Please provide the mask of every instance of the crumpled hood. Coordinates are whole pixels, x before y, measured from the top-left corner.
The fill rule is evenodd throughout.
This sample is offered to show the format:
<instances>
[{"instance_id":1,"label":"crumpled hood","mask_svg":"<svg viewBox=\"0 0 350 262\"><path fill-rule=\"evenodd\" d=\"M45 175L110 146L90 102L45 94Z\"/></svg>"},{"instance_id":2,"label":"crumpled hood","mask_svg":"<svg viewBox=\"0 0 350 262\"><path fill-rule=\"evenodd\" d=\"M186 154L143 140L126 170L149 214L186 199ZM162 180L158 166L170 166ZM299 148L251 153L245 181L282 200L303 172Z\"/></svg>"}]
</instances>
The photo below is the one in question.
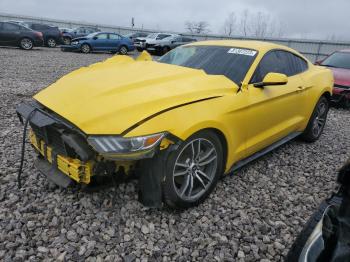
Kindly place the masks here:
<instances>
[{"instance_id":1,"label":"crumpled hood","mask_svg":"<svg viewBox=\"0 0 350 262\"><path fill-rule=\"evenodd\" d=\"M89 38L86 37L76 37L78 38L73 38L72 41L86 40Z\"/></svg>"},{"instance_id":2,"label":"crumpled hood","mask_svg":"<svg viewBox=\"0 0 350 262\"><path fill-rule=\"evenodd\" d=\"M340 85L346 86L350 86L350 71L349 69L339 68L330 67L328 68L332 70L334 77L334 83Z\"/></svg>"},{"instance_id":3,"label":"crumpled hood","mask_svg":"<svg viewBox=\"0 0 350 262\"><path fill-rule=\"evenodd\" d=\"M85 134L120 134L133 125L146 118L163 110L176 106L207 98L234 94L238 87L231 81L223 76L208 76L204 71L150 61L138 61L126 56L115 56L103 62L84 67L70 73L34 96L37 101L80 128Z\"/></svg>"}]
</instances>

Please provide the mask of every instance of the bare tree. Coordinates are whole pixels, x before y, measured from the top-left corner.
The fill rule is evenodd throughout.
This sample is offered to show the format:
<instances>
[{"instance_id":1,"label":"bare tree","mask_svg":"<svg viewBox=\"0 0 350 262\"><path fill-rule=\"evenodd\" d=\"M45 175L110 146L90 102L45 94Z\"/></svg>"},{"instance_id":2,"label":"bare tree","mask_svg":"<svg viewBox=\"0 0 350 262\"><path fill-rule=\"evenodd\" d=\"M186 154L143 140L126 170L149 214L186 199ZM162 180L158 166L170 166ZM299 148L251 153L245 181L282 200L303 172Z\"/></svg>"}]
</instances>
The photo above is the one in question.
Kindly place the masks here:
<instances>
[{"instance_id":1,"label":"bare tree","mask_svg":"<svg viewBox=\"0 0 350 262\"><path fill-rule=\"evenodd\" d=\"M235 13L233 12L231 12L226 19L224 23L223 30L224 34L228 36L229 36L233 35L236 31L237 23L237 18Z\"/></svg>"},{"instance_id":2,"label":"bare tree","mask_svg":"<svg viewBox=\"0 0 350 262\"><path fill-rule=\"evenodd\" d=\"M210 31L209 28L209 24L207 22L203 21L195 22L191 21L187 21L185 24L185 27L188 32L195 34L201 34L208 33Z\"/></svg>"},{"instance_id":3,"label":"bare tree","mask_svg":"<svg viewBox=\"0 0 350 262\"><path fill-rule=\"evenodd\" d=\"M245 9L242 14L240 18L240 22L239 25L240 23L241 34L244 36L248 36L249 34L249 11L246 9Z\"/></svg>"},{"instance_id":4,"label":"bare tree","mask_svg":"<svg viewBox=\"0 0 350 262\"><path fill-rule=\"evenodd\" d=\"M269 28L270 30L271 28L270 23L270 19L269 15L267 15L259 11L255 16L254 14L254 19L252 23L252 36L262 38L268 35Z\"/></svg>"}]
</instances>

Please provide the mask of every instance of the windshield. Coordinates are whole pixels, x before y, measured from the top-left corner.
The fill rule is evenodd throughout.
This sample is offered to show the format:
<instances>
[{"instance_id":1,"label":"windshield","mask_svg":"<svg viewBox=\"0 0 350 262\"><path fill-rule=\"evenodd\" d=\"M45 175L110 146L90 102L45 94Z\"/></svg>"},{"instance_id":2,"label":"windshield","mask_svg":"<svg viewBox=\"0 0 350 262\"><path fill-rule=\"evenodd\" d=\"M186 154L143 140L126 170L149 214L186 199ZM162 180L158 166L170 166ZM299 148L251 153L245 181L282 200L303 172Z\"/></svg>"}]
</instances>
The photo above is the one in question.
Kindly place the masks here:
<instances>
[{"instance_id":1,"label":"windshield","mask_svg":"<svg viewBox=\"0 0 350 262\"><path fill-rule=\"evenodd\" d=\"M147 38L155 39L156 38L158 34L157 33L153 33L148 35L147 34Z\"/></svg>"},{"instance_id":2,"label":"windshield","mask_svg":"<svg viewBox=\"0 0 350 262\"><path fill-rule=\"evenodd\" d=\"M92 38L97 34L100 32L93 32L95 33L91 33L86 36L88 38Z\"/></svg>"},{"instance_id":3,"label":"windshield","mask_svg":"<svg viewBox=\"0 0 350 262\"><path fill-rule=\"evenodd\" d=\"M349 53L345 52L335 52L327 58L321 63L321 65L331 67L341 68L350 69L350 51Z\"/></svg>"},{"instance_id":4,"label":"windshield","mask_svg":"<svg viewBox=\"0 0 350 262\"><path fill-rule=\"evenodd\" d=\"M175 49L160 58L158 62L177 65L197 69L203 69L207 74L214 75L224 75L230 79L238 85L240 85L254 60L258 52L254 50L221 46L183 46Z\"/></svg>"}]
</instances>

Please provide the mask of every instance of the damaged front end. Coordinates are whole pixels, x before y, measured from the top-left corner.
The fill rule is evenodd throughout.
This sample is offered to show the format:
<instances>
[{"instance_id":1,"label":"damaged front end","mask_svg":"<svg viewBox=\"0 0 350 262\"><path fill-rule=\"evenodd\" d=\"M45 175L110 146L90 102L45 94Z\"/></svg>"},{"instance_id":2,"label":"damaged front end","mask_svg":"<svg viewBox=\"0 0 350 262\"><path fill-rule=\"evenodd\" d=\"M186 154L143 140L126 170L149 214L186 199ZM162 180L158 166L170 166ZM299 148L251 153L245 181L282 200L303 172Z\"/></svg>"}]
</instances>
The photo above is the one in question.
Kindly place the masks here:
<instances>
[{"instance_id":1,"label":"damaged front end","mask_svg":"<svg viewBox=\"0 0 350 262\"><path fill-rule=\"evenodd\" d=\"M36 168L49 179L59 186L67 187L75 182L87 185L91 183L95 177L108 176L112 178L120 175L125 176L131 175L139 164L139 160L152 158L159 150L163 150L169 147L173 142L165 137L165 133L156 134L143 137L129 138L124 138L120 136L115 136L87 135L78 128L53 112L35 102L30 104L26 103L20 104L17 108L17 113L21 123L26 122L30 126L29 135L30 142L39 155L35 163ZM141 187L142 195L148 195L149 187L146 182ZM156 182L160 184L160 177ZM157 198L161 195L158 191ZM157 199L157 204L161 199ZM148 177L148 180L153 178Z\"/></svg>"}]
</instances>

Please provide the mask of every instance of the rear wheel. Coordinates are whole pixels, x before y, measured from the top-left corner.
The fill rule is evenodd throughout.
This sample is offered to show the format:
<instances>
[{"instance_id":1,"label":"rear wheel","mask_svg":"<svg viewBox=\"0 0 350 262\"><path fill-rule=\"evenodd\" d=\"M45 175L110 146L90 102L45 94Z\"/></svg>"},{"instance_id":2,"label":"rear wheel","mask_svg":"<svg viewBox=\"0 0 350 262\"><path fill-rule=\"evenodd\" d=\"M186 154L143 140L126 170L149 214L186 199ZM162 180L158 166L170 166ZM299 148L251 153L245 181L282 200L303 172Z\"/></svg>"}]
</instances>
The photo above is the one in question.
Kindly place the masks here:
<instances>
[{"instance_id":1,"label":"rear wheel","mask_svg":"<svg viewBox=\"0 0 350 262\"><path fill-rule=\"evenodd\" d=\"M33 48L33 41L29 38L24 38L22 39L21 39L20 43L20 47L25 50L29 50Z\"/></svg>"},{"instance_id":2,"label":"rear wheel","mask_svg":"<svg viewBox=\"0 0 350 262\"><path fill-rule=\"evenodd\" d=\"M121 46L119 50L119 54L123 55L127 55L128 51L127 47L125 46Z\"/></svg>"},{"instance_id":3,"label":"rear wheel","mask_svg":"<svg viewBox=\"0 0 350 262\"><path fill-rule=\"evenodd\" d=\"M51 48L57 47L56 46L57 44L55 39L53 38L48 38L47 41L47 46Z\"/></svg>"},{"instance_id":4,"label":"rear wheel","mask_svg":"<svg viewBox=\"0 0 350 262\"><path fill-rule=\"evenodd\" d=\"M82 44L81 49L82 52L86 54L89 53L90 53L91 49L89 45L87 44Z\"/></svg>"},{"instance_id":5,"label":"rear wheel","mask_svg":"<svg viewBox=\"0 0 350 262\"><path fill-rule=\"evenodd\" d=\"M313 142L319 139L323 131L326 121L329 108L329 103L326 97L322 96L319 100L312 114L308 124L302 135L302 137L305 141L309 142Z\"/></svg>"},{"instance_id":6,"label":"rear wheel","mask_svg":"<svg viewBox=\"0 0 350 262\"><path fill-rule=\"evenodd\" d=\"M342 103L342 106L346 109L350 109L350 99L345 98Z\"/></svg>"},{"instance_id":7,"label":"rear wheel","mask_svg":"<svg viewBox=\"0 0 350 262\"><path fill-rule=\"evenodd\" d=\"M223 171L223 151L221 143L219 139L215 133L208 131L201 131L188 139L176 150L170 154L167 162L165 178L163 182L163 190L164 200L166 204L174 208L186 208L200 204L211 193Z\"/></svg>"}]
</instances>

